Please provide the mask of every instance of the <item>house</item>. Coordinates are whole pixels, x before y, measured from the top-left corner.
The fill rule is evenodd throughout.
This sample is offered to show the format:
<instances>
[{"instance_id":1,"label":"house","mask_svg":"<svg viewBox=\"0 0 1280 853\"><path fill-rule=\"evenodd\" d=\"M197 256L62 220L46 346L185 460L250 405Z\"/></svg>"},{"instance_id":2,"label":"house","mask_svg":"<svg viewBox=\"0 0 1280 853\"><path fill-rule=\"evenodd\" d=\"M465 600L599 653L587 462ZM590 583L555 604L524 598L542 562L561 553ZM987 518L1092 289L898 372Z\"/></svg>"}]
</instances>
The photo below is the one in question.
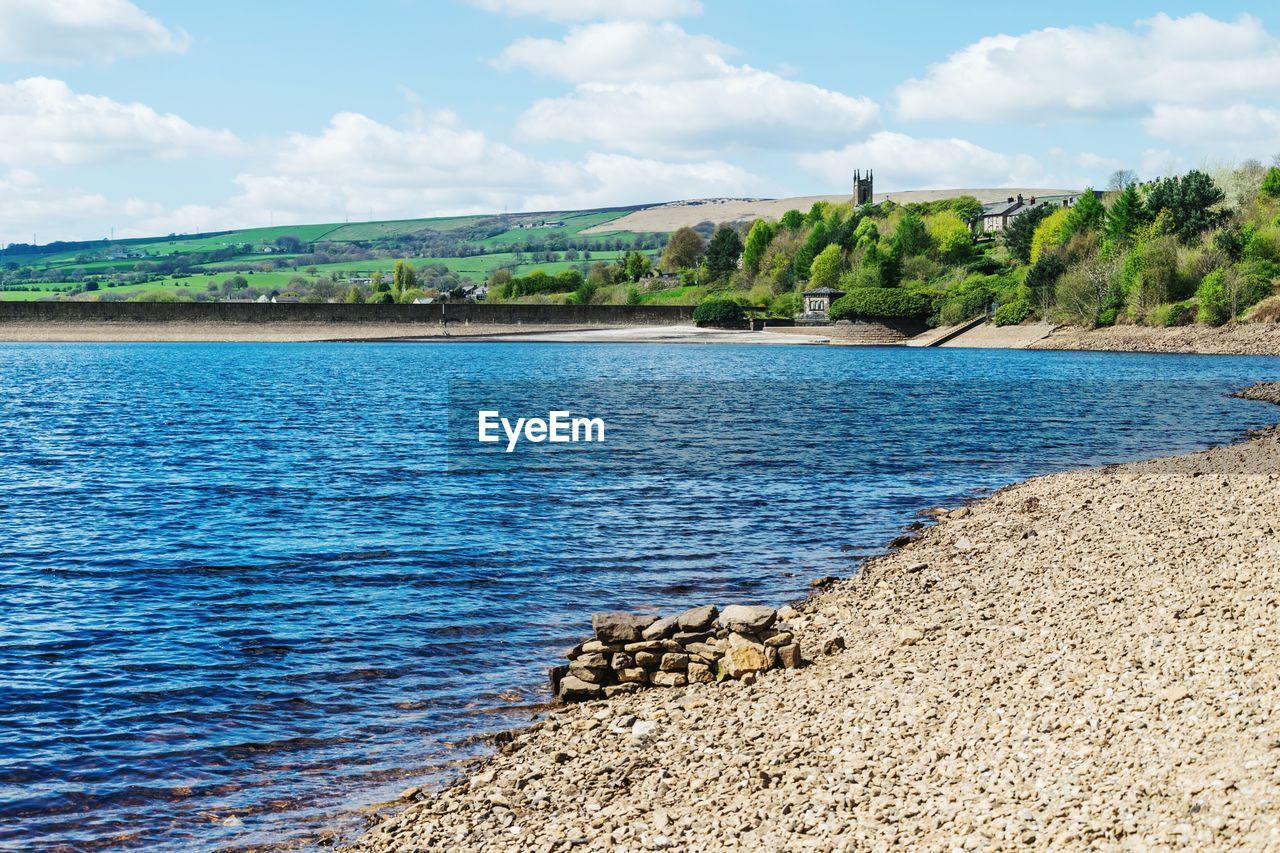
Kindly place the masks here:
<instances>
[{"instance_id":1,"label":"house","mask_svg":"<svg viewBox=\"0 0 1280 853\"><path fill-rule=\"evenodd\" d=\"M1035 208L1048 205L1055 207L1072 207L1081 194L1072 194L1024 198L1022 194L1009 197L1004 201L984 205L980 214L969 224L976 235L1002 233L1014 218Z\"/></svg>"},{"instance_id":2,"label":"house","mask_svg":"<svg viewBox=\"0 0 1280 853\"><path fill-rule=\"evenodd\" d=\"M271 299L271 303L282 304L295 304L300 303L300 298L296 296L276 296Z\"/></svg>"}]
</instances>

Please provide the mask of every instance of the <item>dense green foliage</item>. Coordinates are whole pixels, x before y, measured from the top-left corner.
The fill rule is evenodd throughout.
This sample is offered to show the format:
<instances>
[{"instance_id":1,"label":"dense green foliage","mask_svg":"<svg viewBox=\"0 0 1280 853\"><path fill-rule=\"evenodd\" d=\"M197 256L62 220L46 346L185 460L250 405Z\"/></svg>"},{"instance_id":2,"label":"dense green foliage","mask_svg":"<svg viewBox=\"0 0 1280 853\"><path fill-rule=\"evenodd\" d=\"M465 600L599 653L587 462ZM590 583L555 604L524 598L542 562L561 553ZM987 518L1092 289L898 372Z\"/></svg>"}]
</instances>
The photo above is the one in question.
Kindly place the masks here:
<instances>
[{"instance_id":1,"label":"dense green foliage","mask_svg":"<svg viewBox=\"0 0 1280 853\"><path fill-rule=\"evenodd\" d=\"M742 306L736 302L728 299L709 299L700 303L693 312L693 320L698 326L722 328L737 328L742 324L745 315Z\"/></svg>"},{"instance_id":2,"label":"dense green foliage","mask_svg":"<svg viewBox=\"0 0 1280 853\"><path fill-rule=\"evenodd\" d=\"M706 249L706 265L709 278L714 280L726 277L736 270L744 247L741 237L733 227L722 224L715 232Z\"/></svg>"},{"instance_id":3,"label":"dense green foliage","mask_svg":"<svg viewBox=\"0 0 1280 853\"><path fill-rule=\"evenodd\" d=\"M925 294L911 292L898 288L859 287L851 290L832 304L829 315L834 320L870 320L888 318L922 318L930 312L930 301Z\"/></svg>"}]
</instances>

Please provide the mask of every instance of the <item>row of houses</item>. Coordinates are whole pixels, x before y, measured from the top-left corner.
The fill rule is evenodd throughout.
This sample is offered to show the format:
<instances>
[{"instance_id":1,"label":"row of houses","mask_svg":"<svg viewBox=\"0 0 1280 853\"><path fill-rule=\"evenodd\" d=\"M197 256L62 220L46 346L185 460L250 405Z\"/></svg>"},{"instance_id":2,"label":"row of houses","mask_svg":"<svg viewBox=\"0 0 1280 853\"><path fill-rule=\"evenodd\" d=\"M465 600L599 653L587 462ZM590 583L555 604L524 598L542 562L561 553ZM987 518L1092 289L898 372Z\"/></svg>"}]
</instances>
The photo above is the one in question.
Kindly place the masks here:
<instances>
[{"instance_id":1,"label":"row of houses","mask_svg":"<svg viewBox=\"0 0 1280 853\"><path fill-rule=\"evenodd\" d=\"M1046 206L1069 208L1075 204L1081 193L1063 195L1033 196L1026 198L1021 194L1009 197L1005 200L984 205L980 214L972 221L971 226L976 235L995 234L1004 231L1013 219L1037 207Z\"/></svg>"}]
</instances>

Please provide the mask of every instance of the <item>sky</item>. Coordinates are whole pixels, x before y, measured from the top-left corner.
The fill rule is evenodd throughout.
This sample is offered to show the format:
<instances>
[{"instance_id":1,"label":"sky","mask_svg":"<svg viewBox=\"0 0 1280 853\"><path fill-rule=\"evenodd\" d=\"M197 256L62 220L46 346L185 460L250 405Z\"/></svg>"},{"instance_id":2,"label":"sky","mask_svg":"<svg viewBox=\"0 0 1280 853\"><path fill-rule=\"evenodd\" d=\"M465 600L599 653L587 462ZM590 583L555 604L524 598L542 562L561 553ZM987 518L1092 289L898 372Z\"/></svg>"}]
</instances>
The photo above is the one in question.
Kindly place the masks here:
<instances>
[{"instance_id":1,"label":"sky","mask_svg":"<svg viewBox=\"0 0 1280 853\"><path fill-rule=\"evenodd\" d=\"M853 169L875 169L876 189L1102 186L1116 168L1132 168L1142 177L1280 154L1280 7L1275 4L1072 2L900 3L812 0L801 5L730 0L366 0L359 4L89 0L0 0L0 244L153 235L285 224L619 206L706 197L777 197L848 192Z\"/></svg>"}]
</instances>

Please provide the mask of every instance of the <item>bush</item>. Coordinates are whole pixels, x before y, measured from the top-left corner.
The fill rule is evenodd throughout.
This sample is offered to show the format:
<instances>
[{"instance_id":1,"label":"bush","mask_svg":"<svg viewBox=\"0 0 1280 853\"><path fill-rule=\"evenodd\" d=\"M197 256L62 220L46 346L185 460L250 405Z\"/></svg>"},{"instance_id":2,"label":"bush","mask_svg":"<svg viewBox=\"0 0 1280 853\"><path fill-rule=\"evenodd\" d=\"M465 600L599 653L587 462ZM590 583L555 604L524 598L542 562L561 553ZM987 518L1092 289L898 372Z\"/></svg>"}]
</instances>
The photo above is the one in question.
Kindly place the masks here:
<instances>
[{"instance_id":1,"label":"bush","mask_svg":"<svg viewBox=\"0 0 1280 853\"><path fill-rule=\"evenodd\" d=\"M716 298L704 301L694 309L693 318L698 327L737 328L741 326L745 317L742 307L734 301Z\"/></svg>"},{"instance_id":2,"label":"bush","mask_svg":"<svg viewBox=\"0 0 1280 853\"><path fill-rule=\"evenodd\" d=\"M1003 305L994 313L994 325L999 326L1010 326L1019 325L1031 316L1032 310L1030 303L1025 298Z\"/></svg>"},{"instance_id":3,"label":"bush","mask_svg":"<svg viewBox=\"0 0 1280 853\"><path fill-rule=\"evenodd\" d=\"M895 288L869 288L855 288L832 304L829 315L832 320L853 320L891 318L922 318L930 312L930 301L927 296Z\"/></svg>"},{"instance_id":4,"label":"bush","mask_svg":"<svg viewBox=\"0 0 1280 853\"><path fill-rule=\"evenodd\" d=\"M1159 306L1153 311L1152 320L1154 325L1168 327L1189 325L1195 321L1197 316L1197 305L1192 301L1188 300Z\"/></svg>"},{"instance_id":5,"label":"bush","mask_svg":"<svg viewBox=\"0 0 1280 853\"><path fill-rule=\"evenodd\" d=\"M794 316L801 311L803 303L801 295L795 292L788 292L777 296L769 303L768 312L769 317L789 318Z\"/></svg>"}]
</instances>

